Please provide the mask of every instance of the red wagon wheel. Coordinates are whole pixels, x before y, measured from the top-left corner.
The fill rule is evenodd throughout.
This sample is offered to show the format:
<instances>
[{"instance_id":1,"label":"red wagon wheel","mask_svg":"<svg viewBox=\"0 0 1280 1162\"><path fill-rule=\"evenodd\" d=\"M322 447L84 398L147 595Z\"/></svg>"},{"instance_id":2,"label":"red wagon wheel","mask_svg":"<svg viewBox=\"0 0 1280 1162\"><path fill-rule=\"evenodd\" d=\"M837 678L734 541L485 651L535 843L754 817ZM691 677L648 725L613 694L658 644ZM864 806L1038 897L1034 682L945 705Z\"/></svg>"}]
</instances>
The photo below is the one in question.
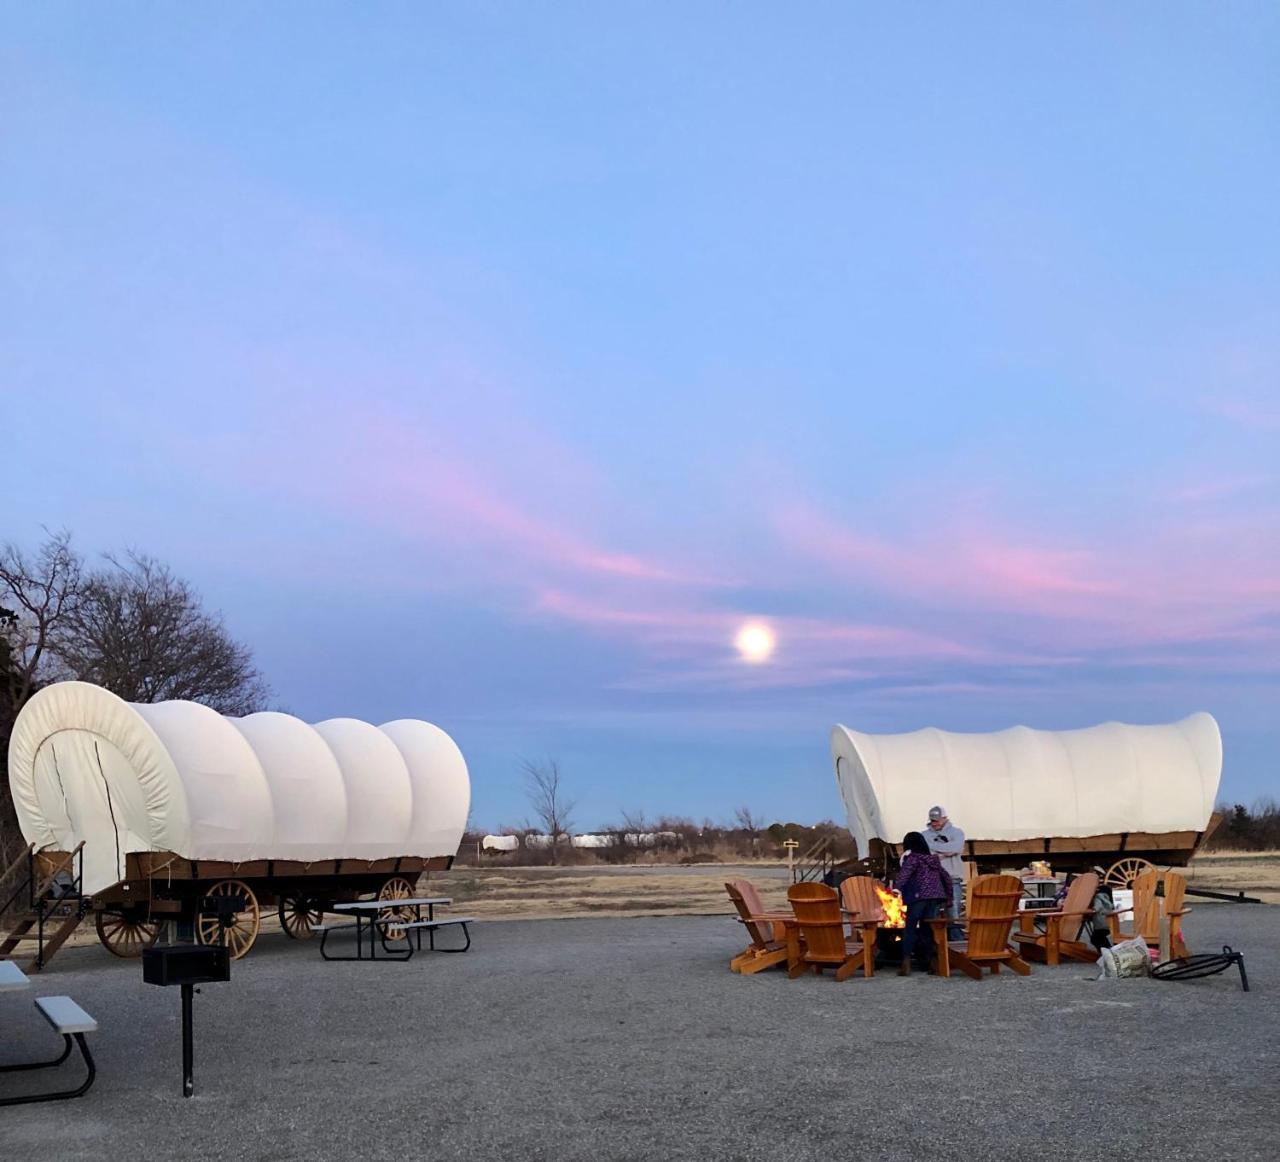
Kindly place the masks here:
<instances>
[{"instance_id":1,"label":"red wagon wheel","mask_svg":"<svg viewBox=\"0 0 1280 1162\"><path fill-rule=\"evenodd\" d=\"M406 939L408 935L400 925L412 922L414 918L411 908L395 908L379 912L379 929L383 938L390 941ZM380 901L392 901L413 898L414 889L409 880L400 875L385 882L376 897Z\"/></svg>"},{"instance_id":2,"label":"red wagon wheel","mask_svg":"<svg viewBox=\"0 0 1280 1162\"><path fill-rule=\"evenodd\" d=\"M225 930L225 943L230 950L232 959L240 959L251 949L259 933L261 924L260 907L255 894L249 886L240 880L223 880L213 885L205 895L214 897L225 896L242 896L245 902L244 908L236 913L232 922ZM197 940L201 945L217 945L224 942L222 926L218 916L213 914L198 914L195 927Z\"/></svg>"},{"instance_id":3,"label":"red wagon wheel","mask_svg":"<svg viewBox=\"0 0 1280 1162\"><path fill-rule=\"evenodd\" d=\"M296 940L310 940L314 935L312 926L323 923L324 909L317 901L302 895L295 894L280 897L278 908L278 914L282 928L289 937Z\"/></svg>"},{"instance_id":4,"label":"red wagon wheel","mask_svg":"<svg viewBox=\"0 0 1280 1162\"><path fill-rule=\"evenodd\" d=\"M95 917L95 925L100 942L111 954L123 958L136 958L142 955L143 950L153 945L159 936L162 922L135 915L99 911Z\"/></svg>"}]
</instances>

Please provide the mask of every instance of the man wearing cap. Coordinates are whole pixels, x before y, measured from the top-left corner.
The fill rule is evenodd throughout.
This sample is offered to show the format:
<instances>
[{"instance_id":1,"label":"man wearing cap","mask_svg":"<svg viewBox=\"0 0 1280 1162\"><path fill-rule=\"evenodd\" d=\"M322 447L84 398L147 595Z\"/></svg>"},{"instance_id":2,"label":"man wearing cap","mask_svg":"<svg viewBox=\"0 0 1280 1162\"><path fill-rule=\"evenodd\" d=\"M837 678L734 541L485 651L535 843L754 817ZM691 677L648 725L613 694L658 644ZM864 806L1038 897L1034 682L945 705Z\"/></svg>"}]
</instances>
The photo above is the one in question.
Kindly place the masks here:
<instances>
[{"instance_id":1,"label":"man wearing cap","mask_svg":"<svg viewBox=\"0 0 1280 1162\"><path fill-rule=\"evenodd\" d=\"M962 857L965 840L964 832L951 823L944 807L936 805L929 809L927 828L922 832L931 851L938 856L943 867L952 879L952 906L951 915L954 920L960 920L963 905L965 869ZM963 935L957 927L950 928L950 939L959 939Z\"/></svg>"}]
</instances>

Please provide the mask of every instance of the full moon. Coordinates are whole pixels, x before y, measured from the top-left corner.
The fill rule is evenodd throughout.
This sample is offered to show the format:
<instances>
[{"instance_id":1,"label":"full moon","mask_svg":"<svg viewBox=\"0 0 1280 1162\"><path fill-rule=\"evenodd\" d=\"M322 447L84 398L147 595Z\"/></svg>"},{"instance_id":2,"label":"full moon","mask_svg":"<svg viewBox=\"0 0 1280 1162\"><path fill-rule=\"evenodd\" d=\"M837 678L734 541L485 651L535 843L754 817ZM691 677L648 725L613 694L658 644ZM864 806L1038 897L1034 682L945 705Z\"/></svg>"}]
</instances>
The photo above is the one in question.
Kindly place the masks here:
<instances>
[{"instance_id":1,"label":"full moon","mask_svg":"<svg viewBox=\"0 0 1280 1162\"><path fill-rule=\"evenodd\" d=\"M734 643L742 659L748 663L759 664L768 660L774 651L776 643L775 635L767 625L757 622L753 622L745 625L737 632Z\"/></svg>"}]
</instances>

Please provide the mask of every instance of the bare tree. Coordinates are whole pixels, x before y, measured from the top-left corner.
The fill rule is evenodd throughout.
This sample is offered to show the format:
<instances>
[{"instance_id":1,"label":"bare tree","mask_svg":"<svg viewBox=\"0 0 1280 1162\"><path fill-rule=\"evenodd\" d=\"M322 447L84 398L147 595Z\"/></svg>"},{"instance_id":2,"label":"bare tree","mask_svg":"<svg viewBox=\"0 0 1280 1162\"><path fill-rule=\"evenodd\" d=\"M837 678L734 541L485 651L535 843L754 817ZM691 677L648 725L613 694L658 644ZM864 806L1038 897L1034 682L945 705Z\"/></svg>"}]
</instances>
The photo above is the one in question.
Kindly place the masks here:
<instances>
[{"instance_id":1,"label":"bare tree","mask_svg":"<svg viewBox=\"0 0 1280 1162\"><path fill-rule=\"evenodd\" d=\"M735 810L735 820L740 828L747 832L751 844L752 854L756 853L758 845L758 834L763 825L763 819L755 815L748 806L743 805Z\"/></svg>"},{"instance_id":2,"label":"bare tree","mask_svg":"<svg viewBox=\"0 0 1280 1162\"><path fill-rule=\"evenodd\" d=\"M653 833L649 819L641 808L631 810L623 809L621 813L621 828L616 834L615 840L622 859L628 859L634 863L644 848L646 841L644 837Z\"/></svg>"},{"instance_id":3,"label":"bare tree","mask_svg":"<svg viewBox=\"0 0 1280 1162\"><path fill-rule=\"evenodd\" d=\"M197 591L154 558L132 551L124 557L107 556L108 568L95 571L84 578L81 597L67 616L60 619L51 646L67 675L103 686L128 701L148 703L171 699L188 699L201 702L226 715L245 715L263 707L270 691L252 661L250 650L230 636L219 614L204 611Z\"/></svg>"},{"instance_id":4,"label":"bare tree","mask_svg":"<svg viewBox=\"0 0 1280 1162\"><path fill-rule=\"evenodd\" d=\"M525 775L528 797L534 815L550 838L549 850L551 862L556 863L562 834L566 835L573 826L572 815L577 801L567 798L560 769L557 760L549 759L538 761L525 759L520 762Z\"/></svg>"},{"instance_id":5,"label":"bare tree","mask_svg":"<svg viewBox=\"0 0 1280 1162\"><path fill-rule=\"evenodd\" d=\"M33 556L9 543L0 548L0 757L7 753L9 737L18 712L36 688L51 659L52 642L64 619L74 612L80 595L82 563L70 546L70 534L64 530L51 534ZM0 875L21 850L21 839L10 795L8 778L0 779Z\"/></svg>"},{"instance_id":6,"label":"bare tree","mask_svg":"<svg viewBox=\"0 0 1280 1162\"><path fill-rule=\"evenodd\" d=\"M29 555L13 544L6 544L0 551L0 608L5 609L0 625L0 634L5 640L10 683L10 700L14 714L35 689L43 669L48 666L56 638L67 618L74 614L81 598L83 563L71 547L69 531L63 530L52 534L34 555ZM11 720L0 725L6 736Z\"/></svg>"}]
</instances>

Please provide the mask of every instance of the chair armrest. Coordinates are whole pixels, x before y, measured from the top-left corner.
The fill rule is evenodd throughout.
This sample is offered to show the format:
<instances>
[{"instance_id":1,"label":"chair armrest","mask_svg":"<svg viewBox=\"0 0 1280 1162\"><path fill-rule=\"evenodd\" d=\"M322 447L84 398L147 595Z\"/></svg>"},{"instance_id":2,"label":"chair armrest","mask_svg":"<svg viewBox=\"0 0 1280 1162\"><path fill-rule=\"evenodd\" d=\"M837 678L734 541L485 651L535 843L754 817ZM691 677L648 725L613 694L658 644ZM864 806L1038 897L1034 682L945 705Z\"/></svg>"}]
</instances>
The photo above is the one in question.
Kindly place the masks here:
<instances>
[{"instance_id":1,"label":"chair armrest","mask_svg":"<svg viewBox=\"0 0 1280 1162\"><path fill-rule=\"evenodd\" d=\"M928 919L924 922L934 926L942 926L966 928L974 918L980 922L988 923L993 922L1010 922L1018 920L1023 913L1013 913L1013 914L984 917L967 917L962 920L958 920L947 917L941 917Z\"/></svg>"}]
</instances>

